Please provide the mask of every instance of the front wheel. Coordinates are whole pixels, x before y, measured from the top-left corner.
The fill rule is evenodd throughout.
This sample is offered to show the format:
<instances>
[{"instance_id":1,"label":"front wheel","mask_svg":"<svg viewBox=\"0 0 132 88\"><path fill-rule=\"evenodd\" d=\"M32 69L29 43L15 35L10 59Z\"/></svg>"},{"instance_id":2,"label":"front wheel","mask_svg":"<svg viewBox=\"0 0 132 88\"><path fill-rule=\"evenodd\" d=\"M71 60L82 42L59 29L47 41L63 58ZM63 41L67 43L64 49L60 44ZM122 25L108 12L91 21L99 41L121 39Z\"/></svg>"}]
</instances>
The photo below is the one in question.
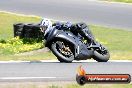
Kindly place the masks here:
<instances>
[{"instance_id":1,"label":"front wheel","mask_svg":"<svg viewBox=\"0 0 132 88\"><path fill-rule=\"evenodd\" d=\"M99 62L107 62L109 60L110 56L109 52L104 46L100 44L100 47L99 48L94 50L94 54L93 59L94 59Z\"/></svg>"},{"instance_id":2,"label":"front wheel","mask_svg":"<svg viewBox=\"0 0 132 88\"><path fill-rule=\"evenodd\" d=\"M51 45L51 50L56 57L57 57L60 62L63 62L70 63L74 60L73 47L69 42L60 40L61 41L58 40L56 41L54 41Z\"/></svg>"}]
</instances>

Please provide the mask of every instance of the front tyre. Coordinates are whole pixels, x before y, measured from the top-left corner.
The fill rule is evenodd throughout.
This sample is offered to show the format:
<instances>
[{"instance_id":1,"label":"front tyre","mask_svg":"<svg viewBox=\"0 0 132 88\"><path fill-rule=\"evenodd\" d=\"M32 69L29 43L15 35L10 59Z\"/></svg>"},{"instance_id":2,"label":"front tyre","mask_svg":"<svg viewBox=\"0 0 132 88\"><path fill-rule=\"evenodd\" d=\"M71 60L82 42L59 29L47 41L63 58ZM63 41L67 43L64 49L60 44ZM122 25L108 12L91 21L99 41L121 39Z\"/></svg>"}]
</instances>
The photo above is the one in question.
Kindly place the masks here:
<instances>
[{"instance_id":1,"label":"front tyre","mask_svg":"<svg viewBox=\"0 0 132 88\"><path fill-rule=\"evenodd\" d=\"M60 62L63 62L70 63L74 60L73 47L69 42L64 41L60 40L62 41L56 40L58 41L54 41L51 45L51 50L56 57L57 57Z\"/></svg>"},{"instance_id":2,"label":"front tyre","mask_svg":"<svg viewBox=\"0 0 132 88\"><path fill-rule=\"evenodd\" d=\"M100 48L95 50L94 49L94 54L93 59L94 59L99 62L107 62L109 60L110 56L109 52L104 46L100 45Z\"/></svg>"}]
</instances>

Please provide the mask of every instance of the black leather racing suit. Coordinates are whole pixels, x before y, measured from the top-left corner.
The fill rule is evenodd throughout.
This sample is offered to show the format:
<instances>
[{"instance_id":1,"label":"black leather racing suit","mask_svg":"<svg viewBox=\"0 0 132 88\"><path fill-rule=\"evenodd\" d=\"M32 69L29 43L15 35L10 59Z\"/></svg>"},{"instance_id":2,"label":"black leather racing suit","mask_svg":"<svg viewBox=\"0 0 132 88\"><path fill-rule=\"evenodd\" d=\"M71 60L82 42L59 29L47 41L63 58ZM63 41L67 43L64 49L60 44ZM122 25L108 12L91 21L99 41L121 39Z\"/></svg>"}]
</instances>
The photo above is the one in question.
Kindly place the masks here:
<instances>
[{"instance_id":1,"label":"black leather racing suit","mask_svg":"<svg viewBox=\"0 0 132 88\"><path fill-rule=\"evenodd\" d=\"M61 23L59 22L52 25L55 26L58 30L58 28L64 30L70 30L74 35L78 35L79 33L83 38L84 36L84 39L88 40L86 41L94 42L94 37L92 33L89 29L87 25L84 23L83 22L79 23L73 24L69 27L64 23Z\"/></svg>"},{"instance_id":2,"label":"black leather racing suit","mask_svg":"<svg viewBox=\"0 0 132 88\"><path fill-rule=\"evenodd\" d=\"M88 41L94 42L94 37L92 33L88 27L85 23L76 23L78 24L73 24L70 29L70 31L76 35L78 35L78 33Z\"/></svg>"}]
</instances>

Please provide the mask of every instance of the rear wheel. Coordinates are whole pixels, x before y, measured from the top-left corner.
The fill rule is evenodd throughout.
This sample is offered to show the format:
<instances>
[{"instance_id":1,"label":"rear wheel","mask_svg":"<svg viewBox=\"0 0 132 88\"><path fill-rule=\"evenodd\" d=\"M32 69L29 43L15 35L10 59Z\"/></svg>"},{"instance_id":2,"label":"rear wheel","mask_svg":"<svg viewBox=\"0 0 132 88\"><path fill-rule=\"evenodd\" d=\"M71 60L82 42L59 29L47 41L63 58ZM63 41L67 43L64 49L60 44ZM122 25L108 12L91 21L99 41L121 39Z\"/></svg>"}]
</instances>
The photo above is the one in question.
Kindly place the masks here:
<instances>
[{"instance_id":1,"label":"rear wheel","mask_svg":"<svg viewBox=\"0 0 132 88\"><path fill-rule=\"evenodd\" d=\"M74 59L73 47L69 42L60 40L61 41L58 40L56 41L54 41L51 45L51 50L56 57L57 57L60 62L64 62L69 63L73 61Z\"/></svg>"}]
</instances>

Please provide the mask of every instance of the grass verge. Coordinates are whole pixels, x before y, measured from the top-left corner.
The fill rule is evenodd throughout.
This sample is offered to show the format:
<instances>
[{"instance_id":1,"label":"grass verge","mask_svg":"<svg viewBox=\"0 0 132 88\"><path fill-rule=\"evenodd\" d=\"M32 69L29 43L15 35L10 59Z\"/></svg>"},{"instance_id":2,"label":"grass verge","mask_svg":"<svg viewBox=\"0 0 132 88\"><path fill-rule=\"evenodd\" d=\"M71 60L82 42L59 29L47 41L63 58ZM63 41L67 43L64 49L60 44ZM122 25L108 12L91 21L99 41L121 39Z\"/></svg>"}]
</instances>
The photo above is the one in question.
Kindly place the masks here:
<instances>
[{"instance_id":1,"label":"grass verge","mask_svg":"<svg viewBox=\"0 0 132 88\"><path fill-rule=\"evenodd\" d=\"M104 1L109 1L120 2L128 3L132 3L132 0L106 0Z\"/></svg>"},{"instance_id":2,"label":"grass verge","mask_svg":"<svg viewBox=\"0 0 132 88\"><path fill-rule=\"evenodd\" d=\"M103 44L108 47L109 50L111 55L111 59L114 60L132 60L132 46L131 48L132 42L131 40L132 36L132 31L129 31L117 29L104 27L92 25L90 25L90 28L97 39L97 40ZM36 17L32 17L16 15L2 12L0 12L0 22L1 20L0 27L0 40L8 40L12 38L13 38L13 26L11 26L15 23L21 22L26 23L35 23L40 22L40 18ZM50 52L41 52L33 54L27 55L15 55L15 53L8 53L9 48L8 50L5 46L6 49L0 47L0 60L31 60L39 60L52 59L56 59L56 57ZM35 49L39 49L37 48L35 47ZM32 43L31 47L33 45ZM23 43L22 46L24 45ZM16 47L15 45L14 47ZM32 48L31 50L33 50Z\"/></svg>"}]
</instances>

